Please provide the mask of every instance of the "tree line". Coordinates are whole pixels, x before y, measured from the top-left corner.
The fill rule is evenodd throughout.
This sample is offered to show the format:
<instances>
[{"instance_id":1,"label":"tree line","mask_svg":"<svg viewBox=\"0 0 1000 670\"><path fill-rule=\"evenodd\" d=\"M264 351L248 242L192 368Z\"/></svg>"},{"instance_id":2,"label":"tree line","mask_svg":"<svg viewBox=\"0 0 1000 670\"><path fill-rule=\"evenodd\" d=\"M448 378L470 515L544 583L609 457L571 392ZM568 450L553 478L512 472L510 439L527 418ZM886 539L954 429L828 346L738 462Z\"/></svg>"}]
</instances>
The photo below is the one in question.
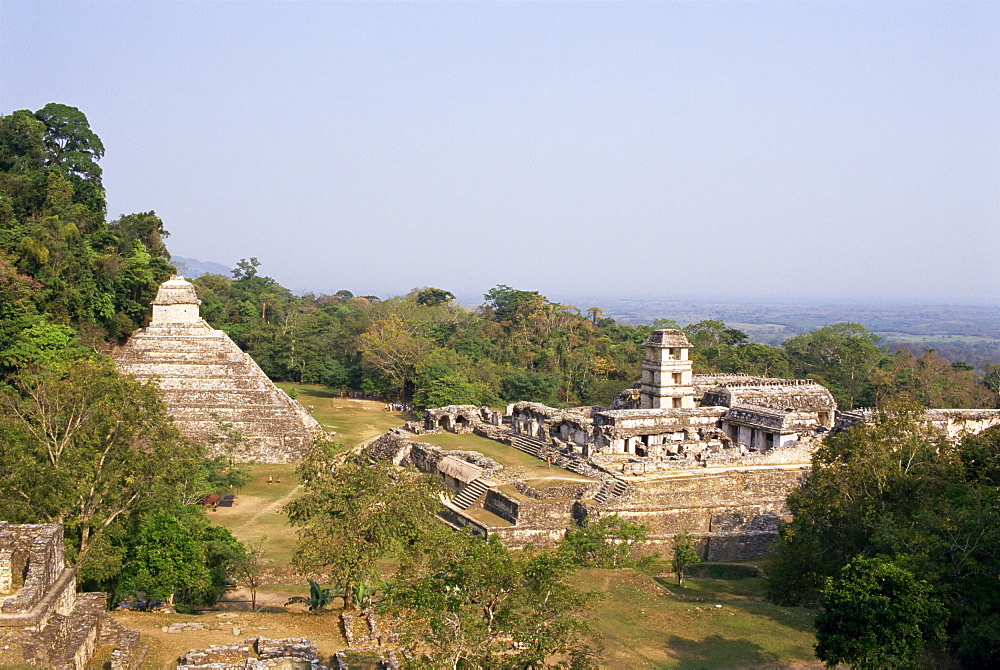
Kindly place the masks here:
<instances>
[{"instance_id":1,"label":"tree line","mask_svg":"<svg viewBox=\"0 0 1000 670\"><path fill-rule=\"evenodd\" d=\"M549 300L540 293L498 285L484 294L482 304L473 310L455 304L452 292L432 287L417 288L404 295L381 300L374 296L356 297L346 289L333 295L294 295L271 278L257 274L258 260L243 260L231 278L206 274L194 281L203 302L202 313L210 324L227 332L275 380L323 384L332 389L351 389L377 396L409 399L417 409L454 404L498 405L504 401L530 400L559 406L608 405L616 393L637 381L644 352L642 344L653 328L683 328L692 343L695 373L744 373L758 376L811 378L829 388L841 408L871 407L892 399L938 408L986 408L999 406L1000 370L990 366L981 378L969 365L950 363L929 349L917 355L903 349L891 354L875 335L856 322L833 324L791 337L778 347L751 342L746 333L713 319L684 326L662 318L652 325L624 325L602 316L600 308L581 309Z\"/></svg>"},{"instance_id":2,"label":"tree line","mask_svg":"<svg viewBox=\"0 0 1000 670\"><path fill-rule=\"evenodd\" d=\"M859 668L932 668L933 653L946 653L966 667L996 667L1000 662L1000 426L950 443L927 427L912 408L888 405L868 424L855 426L847 433L828 436L814 454L811 473L806 483L787 498L793 520L782 528L779 546L768 575L769 599L782 604L820 604L823 610L816 620L818 656L832 666L843 662Z\"/></svg>"}]
</instances>

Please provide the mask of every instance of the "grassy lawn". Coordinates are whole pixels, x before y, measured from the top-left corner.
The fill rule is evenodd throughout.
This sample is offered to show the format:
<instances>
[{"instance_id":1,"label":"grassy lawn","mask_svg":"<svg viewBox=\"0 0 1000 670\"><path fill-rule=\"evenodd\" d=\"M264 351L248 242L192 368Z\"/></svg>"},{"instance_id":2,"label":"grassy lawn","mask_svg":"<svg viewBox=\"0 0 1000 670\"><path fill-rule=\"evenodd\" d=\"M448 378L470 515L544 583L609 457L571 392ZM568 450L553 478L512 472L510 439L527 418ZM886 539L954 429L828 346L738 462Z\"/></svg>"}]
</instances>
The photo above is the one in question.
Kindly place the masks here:
<instances>
[{"instance_id":1,"label":"grassy lawn","mask_svg":"<svg viewBox=\"0 0 1000 670\"><path fill-rule=\"evenodd\" d=\"M294 389L298 400L327 431L335 433L337 439L350 446L354 446L364 441L375 437L414 418L397 412L385 412L383 402L371 400L340 398L319 385L308 385L279 382L278 386L287 392Z\"/></svg>"},{"instance_id":2,"label":"grassy lawn","mask_svg":"<svg viewBox=\"0 0 1000 670\"><path fill-rule=\"evenodd\" d=\"M220 507L207 514L210 520L229 529L238 539L247 544L254 544L266 535L264 546L266 558L278 565L289 565L296 538L295 530L288 523L288 519L281 511L284 505L294 499L300 491L295 473L295 464L256 464L251 466L252 479L239 493L232 507ZM274 477L275 482L267 484L268 476Z\"/></svg>"},{"instance_id":3,"label":"grassy lawn","mask_svg":"<svg viewBox=\"0 0 1000 670\"><path fill-rule=\"evenodd\" d=\"M473 434L463 434L444 433L438 434L418 436L414 439L436 445L449 450L473 450L492 458L509 469L515 469L524 479L538 481L532 485L554 486L567 483L589 481L593 480L554 465L548 469L546 462L507 445Z\"/></svg>"},{"instance_id":4,"label":"grassy lawn","mask_svg":"<svg viewBox=\"0 0 1000 670\"><path fill-rule=\"evenodd\" d=\"M763 602L763 579L758 577L738 580L687 579L682 589L668 576L656 578L630 570L585 569L579 572L576 581L581 589L601 591L604 595L595 608L594 625L604 637L603 665L607 667L722 668L787 664L818 663L813 654L813 611L802 608L780 607Z\"/></svg>"}]
</instances>

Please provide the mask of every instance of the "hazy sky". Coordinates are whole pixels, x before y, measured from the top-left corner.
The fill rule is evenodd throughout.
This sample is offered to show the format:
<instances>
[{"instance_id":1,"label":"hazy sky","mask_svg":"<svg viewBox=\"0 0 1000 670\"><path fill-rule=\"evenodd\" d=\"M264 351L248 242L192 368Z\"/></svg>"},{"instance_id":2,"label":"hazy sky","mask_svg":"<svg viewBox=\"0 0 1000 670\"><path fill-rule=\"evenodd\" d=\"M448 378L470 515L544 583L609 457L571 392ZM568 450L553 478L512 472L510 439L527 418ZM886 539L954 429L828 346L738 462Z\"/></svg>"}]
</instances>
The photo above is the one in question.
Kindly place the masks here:
<instances>
[{"instance_id":1,"label":"hazy sky","mask_svg":"<svg viewBox=\"0 0 1000 670\"><path fill-rule=\"evenodd\" d=\"M173 254L226 263L256 255L263 271L291 289L393 295L426 285L477 295L500 283L553 295L869 298L920 297L939 302L1000 302L1000 2L592 2L588 3L60 2L0 0L0 114L60 101L83 110L107 148L104 169L110 216L154 209L165 221Z\"/></svg>"}]
</instances>

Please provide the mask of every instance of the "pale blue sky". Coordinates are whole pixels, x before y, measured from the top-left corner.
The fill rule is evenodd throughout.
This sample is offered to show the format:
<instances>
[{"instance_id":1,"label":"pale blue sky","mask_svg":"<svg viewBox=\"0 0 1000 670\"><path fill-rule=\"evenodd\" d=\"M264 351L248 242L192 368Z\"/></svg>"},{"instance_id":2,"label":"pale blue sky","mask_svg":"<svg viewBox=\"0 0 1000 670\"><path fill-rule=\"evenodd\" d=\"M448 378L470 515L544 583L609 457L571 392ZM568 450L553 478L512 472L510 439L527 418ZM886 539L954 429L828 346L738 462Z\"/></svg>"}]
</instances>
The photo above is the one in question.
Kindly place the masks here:
<instances>
[{"instance_id":1,"label":"pale blue sky","mask_svg":"<svg viewBox=\"0 0 1000 670\"><path fill-rule=\"evenodd\" d=\"M1000 2L609 2L605 3L59 2L0 0L0 114L60 101L83 109L108 149L104 167L110 215L154 209L165 221L174 254L227 263L256 255L264 272L291 288L391 296L426 284L477 295L500 283L553 295L857 298L925 298L937 302L997 302L1000 295Z\"/></svg>"}]
</instances>

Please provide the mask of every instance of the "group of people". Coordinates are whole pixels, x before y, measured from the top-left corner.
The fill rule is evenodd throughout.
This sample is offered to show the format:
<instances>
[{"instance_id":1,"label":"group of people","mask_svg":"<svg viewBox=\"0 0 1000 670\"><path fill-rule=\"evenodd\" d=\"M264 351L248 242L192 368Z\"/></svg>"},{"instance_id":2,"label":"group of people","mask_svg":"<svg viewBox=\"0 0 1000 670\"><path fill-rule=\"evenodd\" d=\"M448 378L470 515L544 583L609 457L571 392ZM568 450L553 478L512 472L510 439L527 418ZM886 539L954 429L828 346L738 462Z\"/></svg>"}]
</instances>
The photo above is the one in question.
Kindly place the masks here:
<instances>
[{"instance_id":1,"label":"group of people","mask_svg":"<svg viewBox=\"0 0 1000 670\"><path fill-rule=\"evenodd\" d=\"M384 406L384 411L394 411L399 412L410 413L412 410L412 406L406 403L395 402L393 403L389 403Z\"/></svg>"}]
</instances>

